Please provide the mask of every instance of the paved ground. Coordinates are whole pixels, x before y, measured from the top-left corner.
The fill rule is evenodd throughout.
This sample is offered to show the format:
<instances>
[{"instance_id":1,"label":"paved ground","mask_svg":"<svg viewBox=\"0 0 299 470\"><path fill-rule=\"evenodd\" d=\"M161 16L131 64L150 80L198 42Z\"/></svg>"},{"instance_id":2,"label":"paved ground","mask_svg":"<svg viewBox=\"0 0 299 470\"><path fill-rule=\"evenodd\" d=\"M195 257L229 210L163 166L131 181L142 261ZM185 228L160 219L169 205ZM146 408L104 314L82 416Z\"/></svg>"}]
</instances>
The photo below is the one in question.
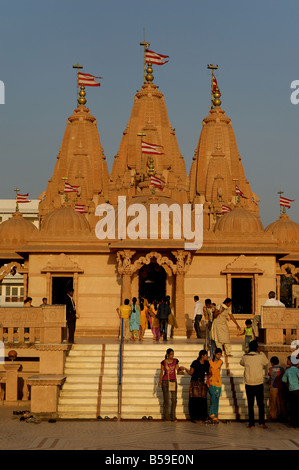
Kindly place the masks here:
<instances>
[{"instance_id":1,"label":"paved ground","mask_svg":"<svg viewBox=\"0 0 299 470\"><path fill-rule=\"evenodd\" d=\"M185 421L180 421L176 423L167 423L159 421L101 421L61 420L51 423L45 418L39 424L20 421L20 415L14 415L13 411L27 409L23 407L13 408L2 405L0 409L0 450L101 450L103 455L111 456L111 451L127 451L133 455L137 455L143 451L153 451L154 455L164 450L178 455L182 451L191 451L187 454L192 455L194 451L205 450L299 450L299 429L294 429L280 423L269 423L267 429L260 429L257 424L256 429L248 429L246 422L219 423L218 425L202 424L195 424Z\"/></svg>"}]
</instances>

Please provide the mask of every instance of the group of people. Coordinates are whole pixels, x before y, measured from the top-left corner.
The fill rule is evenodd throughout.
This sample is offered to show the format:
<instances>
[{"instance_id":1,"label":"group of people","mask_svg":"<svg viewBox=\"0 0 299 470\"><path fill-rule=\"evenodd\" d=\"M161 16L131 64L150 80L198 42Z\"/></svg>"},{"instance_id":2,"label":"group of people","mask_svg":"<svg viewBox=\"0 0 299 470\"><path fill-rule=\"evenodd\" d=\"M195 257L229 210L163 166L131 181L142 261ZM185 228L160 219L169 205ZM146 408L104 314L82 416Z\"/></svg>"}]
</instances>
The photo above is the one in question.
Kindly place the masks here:
<instances>
[{"instance_id":1,"label":"group of people","mask_svg":"<svg viewBox=\"0 0 299 470\"><path fill-rule=\"evenodd\" d=\"M207 350L201 350L197 359L193 361L189 369L179 365L179 360L175 358L173 349L167 349L165 358L161 363L159 385L163 392L163 420L177 422L176 414L177 396L177 379L176 374L187 372L191 377L189 389L189 413L190 421L194 423L205 422L218 423L219 405L222 388L221 376L222 358L222 349L216 347L211 358L209 359ZM270 360L271 365L268 370L270 393L270 411L269 420L274 421L278 420L289 423L294 428L299 427L299 369L295 360L290 356L285 370L279 364L279 359L274 355ZM259 414L258 420L260 428L266 428L264 402L264 369L268 364L268 360L263 352L259 351L258 343L256 339L250 341L248 350L241 359L240 363L244 368L244 378L248 409L249 428L255 428L254 402L256 398ZM210 404L208 409L208 393L210 397Z\"/></svg>"},{"instance_id":2,"label":"group of people","mask_svg":"<svg viewBox=\"0 0 299 470\"><path fill-rule=\"evenodd\" d=\"M125 343L130 340L142 342L143 340L146 329L150 328L152 332L154 341L159 342L162 337L164 342L173 335L173 328L177 328L177 322L170 303L170 297L168 296L160 302L155 300L149 304L147 299L141 298L137 303L137 298L133 296L132 303L129 299L125 299L123 305L117 308L117 310L120 320L120 335L122 331Z\"/></svg>"},{"instance_id":3,"label":"group of people","mask_svg":"<svg viewBox=\"0 0 299 470\"><path fill-rule=\"evenodd\" d=\"M207 350L201 350L197 359L193 361L189 369L183 366L179 366L179 360L175 358L173 349L167 349L165 358L161 363L159 385L162 389L163 395L163 420L170 421L176 422L177 384L176 373L183 374L185 370L191 377L189 391L189 411L190 421L194 423L199 422L204 422L208 420L213 423L218 423L219 400L221 395L221 383L222 349L216 347L213 357L209 359ZM208 392L211 398L208 411ZM171 396L171 404L168 397Z\"/></svg>"},{"instance_id":4,"label":"group of people","mask_svg":"<svg viewBox=\"0 0 299 470\"><path fill-rule=\"evenodd\" d=\"M201 323L204 318L206 329L206 347L211 349L213 351L217 348L222 348L223 346L227 356L231 356L230 332L229 334L228 320L232 320L241 332L241 328L231 312L232 300L233 299L227 298L222 303L217 305L210 299L206 299L204 305L200 301L198 296L194 296L194 313L193 318L194 328L197 334L197 338L201 338Z\"/></svg>"}]
</instances>

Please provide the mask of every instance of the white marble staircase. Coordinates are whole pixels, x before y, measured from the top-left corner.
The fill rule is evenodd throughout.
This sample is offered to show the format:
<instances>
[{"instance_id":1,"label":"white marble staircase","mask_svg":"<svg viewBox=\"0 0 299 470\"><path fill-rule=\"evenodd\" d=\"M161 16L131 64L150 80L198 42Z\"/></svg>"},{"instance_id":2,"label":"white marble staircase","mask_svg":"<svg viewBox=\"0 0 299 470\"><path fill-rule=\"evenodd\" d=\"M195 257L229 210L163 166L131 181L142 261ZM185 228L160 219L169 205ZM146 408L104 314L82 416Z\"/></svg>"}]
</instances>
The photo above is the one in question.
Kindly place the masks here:
<instances>
[{"instance_id":1,"label":"white marble staircase","mask_svg":"<svg viewBox=\"0 0 299 470\"><path fill-rule=\"evenodd\" d=\"M197 358L199 350L203 348L203 344L186 341L155 344L152 340L148 333L143 343L125 343L123 353L123 363L122 384L119 396L118 382L119 360L119 344L91 345L74 344L67 358L64 371L67 378L60 393L58 408L58 417L64 419L95 419L99 416L112 418L117 416L123 419L139 419L150 416L154 419L162 419L162 392L158 385L160 370L160 364L164 357L167 348L171 347L182 365L189 368L193 360ZM239 363L243 353L241 344L232 344L232 356L226 361L223 355L224 363L222 367L222 395L220 399L219 418L225 420L247 419L247 403L243 378L244 370ZM190 376L186 373L178 376L178 392L177 419L188 419L188 399ZM265 393L266 415L268 414L268 388L265 384ZM121 413L118 415L119 403Z\"/></svg>"},{"instance_id":2,"label":"white marble staircase","mask_svg":"<svg viewBox=\"0 0 299 470\"><path fill-rule=\"evenodd\" d=\"M71 349L66 359L64 373L67 377L60 393L58 404L58 417L64 419L95 419L100 416L112 418L117 417L118 409L118 377L119 355L119 344L94 344L90 345L80 344L74 344Z\"/></svg>"}]
</instances>

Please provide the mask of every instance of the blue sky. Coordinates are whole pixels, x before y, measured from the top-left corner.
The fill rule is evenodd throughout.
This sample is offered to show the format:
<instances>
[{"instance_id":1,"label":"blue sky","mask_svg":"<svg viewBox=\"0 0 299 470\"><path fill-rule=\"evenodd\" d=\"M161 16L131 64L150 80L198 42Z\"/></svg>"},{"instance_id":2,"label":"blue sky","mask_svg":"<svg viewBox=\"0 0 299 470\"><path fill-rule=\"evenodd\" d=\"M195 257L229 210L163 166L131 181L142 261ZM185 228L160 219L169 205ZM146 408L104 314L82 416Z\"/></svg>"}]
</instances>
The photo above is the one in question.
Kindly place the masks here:
<instances>
[{"instance_id":1,"label":"blue sky","mask_svg":"<svg viewBox=\"0 0 299 470\"><path fill-rule=\"evenodd\" d=\"M210 102L210 74L206 67L209 62L219 65L216 75L222 95L222 107L231 118L246 176L253 190L260 197L260 215L264 226L277 219L280 211L277 191L284 191L284 196L296 199L288 213L291 218L299 223L298 144L298 125L299 105L293 105L290 100L292 80L299 80L299 67L298 2L291 0L238 1L166 0L108 0L86 0L82 2L75 0L16 0L12 2L0 0L0 79L5 83L5 104L0 105L1 173L0 199L13 198L15 186L35 198L45 189L52 174L63 136L68 116L72 114L76 104L76 79L73 65L79 62L87 73L103 76L100 88L87 88L87 105L97 120L101 141L110 171L121 141L122 133L129 121L135 93L143 85L143 50L139 44L143 39L143 30L154 51L171 56L168 64L154 69L155 83L164 94L170 122L175 129L180 149L189 170L201 130L203 118L208 114Z\"/></svg>"}]
</instances>

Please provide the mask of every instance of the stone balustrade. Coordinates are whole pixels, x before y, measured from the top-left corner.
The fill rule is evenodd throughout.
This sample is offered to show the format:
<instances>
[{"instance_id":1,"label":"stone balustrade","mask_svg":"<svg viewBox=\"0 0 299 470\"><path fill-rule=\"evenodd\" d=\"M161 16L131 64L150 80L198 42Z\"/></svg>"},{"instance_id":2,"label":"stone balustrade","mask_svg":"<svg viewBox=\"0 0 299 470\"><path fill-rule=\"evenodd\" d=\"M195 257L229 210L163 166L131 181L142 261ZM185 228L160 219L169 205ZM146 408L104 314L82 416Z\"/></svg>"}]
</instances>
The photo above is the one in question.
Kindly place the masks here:
<instances>
[{"instance_id":1,"label":"stone balustrade","mask_svg":"<svg viewBox=\"0 0 299 470\"><path fill-rule=\"evenodd\" d=\"M261 310L261 327L265 332L265 344L269 345L274 344L281 345L286 344L290 345L292 340L298 338L299 328L299 308L291 308L268 306L263 306Z\"/></svg>"},{"instance_id":2,"label":"stone balustrade","mask_svg":"<svg viewBox=\"0 0 299 470\"><path fill-rule=\"evenodd\" d=\"M5 344L19 344L23 343L44 344L58 344L62 342L63 336L63 330L66 326L66 320L65 305L55 305L43 307L0 307L0 340Z\"/></svg>"},{"instance_id":3,"label":"stone balustrade","mask_svg":"<svg viewBox=\"0 0 299 470\"><path fill-rule=\"evenodd\" d=\"M0 400L7 406L18 402L18 391L21 379L23 383L22 400L29 400L29 386L31 393L31 410L40 410L39 402L46 411L53 411L59 387L63 382L62 378L66 353L70 346L63 341L66 328L66 305L54 305L43 307L0 307L0 342L4 344L5 357L11 348L17 352L17 358L11 363L7 361L0 362ZM38 370L23 372L21 359L27 350L31 358L38 358Z\"/></svg>"}]
</instances>

